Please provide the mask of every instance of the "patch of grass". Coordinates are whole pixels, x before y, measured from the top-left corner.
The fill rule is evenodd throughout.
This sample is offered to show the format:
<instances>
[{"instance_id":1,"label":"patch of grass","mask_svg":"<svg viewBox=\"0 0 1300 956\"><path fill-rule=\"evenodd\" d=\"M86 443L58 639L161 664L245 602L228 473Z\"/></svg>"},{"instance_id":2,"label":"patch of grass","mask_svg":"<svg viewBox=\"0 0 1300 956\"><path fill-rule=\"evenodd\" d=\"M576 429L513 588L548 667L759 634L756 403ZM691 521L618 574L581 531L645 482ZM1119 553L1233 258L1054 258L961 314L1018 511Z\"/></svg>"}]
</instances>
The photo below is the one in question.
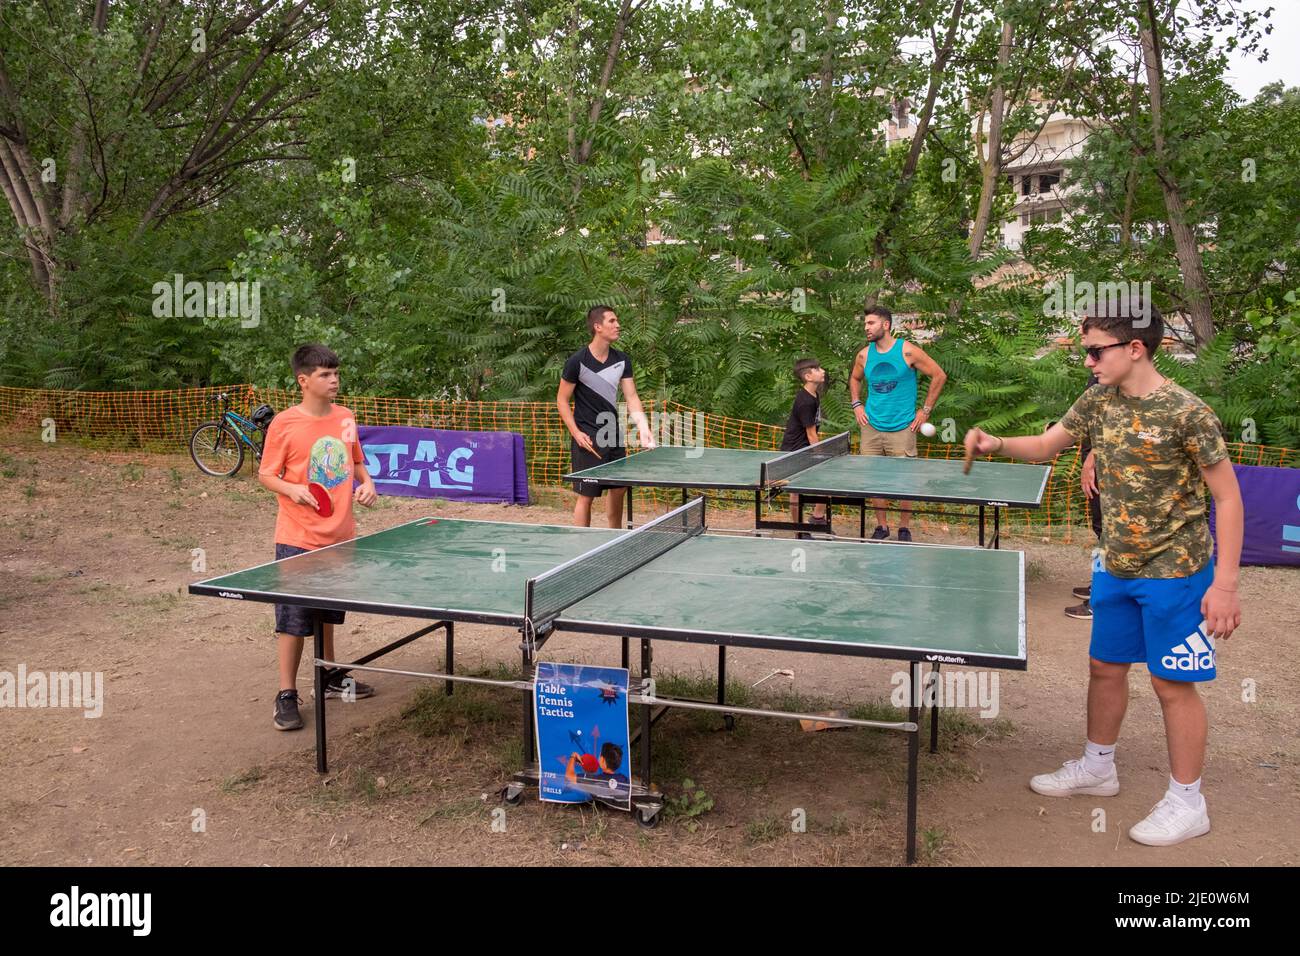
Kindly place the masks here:
<instances>
[{"instance_id":1,"label":"patch of grass","mask_svg":"<svg viewBox=\"0 0 1300 956\"><path fill-rule=\"evenodd\" d=\"M124 467L122 471L122 478L125 483L134 483L140 481L144 475L143 467L139 463L131 462Z\"/></svg>"},{"instance_id":2,"label":"patch of grass","mask_svg":"<svg viewBox=\"0 0 1300 956\"><path fill-rule=\"evenodd\" d=\"M132 606L145 608L163 613L175 609L179 602L179 595L173 592L164 592L139 597L128 601Z\"/></svg>"},{"instance_id":3,"label":"patch of grass","mask_svg":"<svg viewBox=\"0 0 1300 956\"><path fill-rule=\"evenodd\" d=\"M261 768L256 766L232 776L223 781L220 786L221 791L228 794L234 794L242 792L251 788L265 777L265 771Z\"/></svg>"},{"instance_id":4,"label":"patch of grass","mask_svg":"<svg viewBox=\"0 0 1300 956\"><path fill-rule=\"evenodd\" d=\"M36 496L37 490L35 480L32 480L24 487L23 492L29 503Z\"/></svg>"},{"instance_id":5,"label":"patch of grass","mask_svg":"<svg viewBox=\"0 0 1300 956\"><path fill-rule=\"evenodd\" d=\"M352 767L327 781L325 785L315 790L314 799L319 804L340 804L350 802L370 804L389 799L406 796L414 792L416 788L407 780L390 780L386 775L377 775L365 768Z\"/></svg>"},{"instance_id":6,"label":"patch of grass","mask_svg":"<svg viewBox=\"0 0 1300 956\"><path fill-rule=\"evenodd\" d=\"M1050 571L1045 561L1040 559L1031 557L1026 560L1025 569L1025 577L1026 583L1047 580L1050 576Z\"/></svg>"},{"instance_id":7,"label":"patch of grass","mask_svg":"<svg viewBox=\"0 0 1300 956\"><path fill-rule=\"evenodd\" d=\"M456 802L435 806L424 816L417 821L417 826L421 827L433 821L440 820L462 820L482 816L485 810L485 804L481 799L467 798Z\"/></svg>"},{"instance_id":8,"label":"patch of grass","mask_svg":"<svg viewBox=\"0 0 1300 956\"><path fill-rule=\"evenodd\" d=\"M781 838L788 830L787 824L776 816L767 816L748 822L745 827L745 841L752 846L758 846L772 843Z\"/></svg>"},{"instance_id":9,"label":"patch of grass","mask_svg":"<svg viewBox=\"0 0 1300 956\"><path fill-rule=\"evenodd\" d=\"M180 490L183 482L183 477L180 471L175 467L170 467L168 476L173 490Z\"/></svg>"},{"instance_id":10,"label":"patch of grass","mask_svg":"<svg viewBox=\"0 0 1300 956\"><path fill-rule=\"evenodd\" d=\"M402 725L421 737L441 736L452 730L477 728L485 724L498 724L517 717L517 708L507 705L511 698L501 694L494 688L460 684L451 697L446 696L441 685L421 688L400 715ZM518 675L488 672L471 675L504 680L513 679Z\"/></svg>"},{"instance_id":11,"label":"patch of grass","mask_svg":"<svg viewBox=\"0 0 1300 956\"><path fill-rule=\"evenodd\" d=\"M837 814L828 821L824 823L816 818L810 819L808 823L808 832L836 836L841 836L849 833L849 825L843 814Z\"/></svg>"}]
</instances>

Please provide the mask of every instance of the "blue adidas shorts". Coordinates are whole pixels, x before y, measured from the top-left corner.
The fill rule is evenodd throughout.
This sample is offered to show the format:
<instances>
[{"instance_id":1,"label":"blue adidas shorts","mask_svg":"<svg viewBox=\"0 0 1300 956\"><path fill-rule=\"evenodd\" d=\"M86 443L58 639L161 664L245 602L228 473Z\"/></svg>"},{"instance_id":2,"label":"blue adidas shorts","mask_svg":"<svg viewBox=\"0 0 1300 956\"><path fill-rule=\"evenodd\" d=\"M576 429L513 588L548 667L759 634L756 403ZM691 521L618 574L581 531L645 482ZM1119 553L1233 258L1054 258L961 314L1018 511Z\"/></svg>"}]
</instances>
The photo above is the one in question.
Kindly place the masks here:
<instances>
[{"instance_id":1,"label":"blue adidas shorts","mask_svg":"<svg viewBox=\"0 0 1300 956\"><path fill-rule=\"evenodd\" d=\"M1094 559L1090 602L1093 613L1090 656L1098 660L1117 663L1146 663L1150 674L1172 681L1207 681L1216 678L1216 662L1214 642L1207 634L1200 608L1203 596L1212 584L1214 567L1212 562L1195 574L1179 578L1124 578L1113 576L1106 571L1099 553Z\"/></svg>"}]
</instances>

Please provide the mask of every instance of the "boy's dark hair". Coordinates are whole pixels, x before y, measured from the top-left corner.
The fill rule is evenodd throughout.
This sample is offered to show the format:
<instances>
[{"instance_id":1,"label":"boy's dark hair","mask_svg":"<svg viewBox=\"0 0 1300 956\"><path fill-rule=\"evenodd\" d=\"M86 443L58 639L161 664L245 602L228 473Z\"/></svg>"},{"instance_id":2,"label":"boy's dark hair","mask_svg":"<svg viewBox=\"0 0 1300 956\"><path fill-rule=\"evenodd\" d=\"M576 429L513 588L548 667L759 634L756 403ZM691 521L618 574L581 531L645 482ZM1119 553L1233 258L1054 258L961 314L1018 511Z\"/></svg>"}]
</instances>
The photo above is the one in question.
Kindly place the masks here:
<instances>
[{"instance_id":1,"label":"boy's dark hair","mask_svg":"<svg viewBox=\"0 0 1300 956\"><path fill-rule=\"evenodd\" d=\"M601 757L608 771L612 772L618 769L622 765L623 759L623 750L617 745L607 741L601 745Z\"/></svg>"},{"instance_id":2,"label":"boy's dark hair","mask_svg":"<svg viewBox=\"0 0 1300 956\"><path fill-rule=\"evenodd\" d=\"M613 308L607 305L595 305L588 311L586 320L589 332L593 335L595 334L596 325L603 321L604 312L614 312Z\"/></svg>"},{"instance_id":3,"label":"boy's dark hair","mask_svg":"<svg viewBox=\"0 0 1300 956\"><path fill-rule=\"evenodd\" d=\"M301 374L311 375L317 368L335 369L339 367L339 360L337 354L326 346L319 344L307 344L296 349L291 359L291 365L295 378Z\"/></svg>"},{"instance_id":4,"label":"boy's dark hair","mask_svg":"<svg viewBox=\"0 0 1300 956\"><path fill-rule=\"evenodd\" d=\"M864 313L864 318L873 315L877 315L887 323L892 330L892 313L887 307L876 305L867 308Z\"/></svg>"},{"instance_id":5,"label":"boy's dark hair","mask_svg":"<svg viewBox=\"0 0 1300 956\"><path fill-rule=\"evenodd\" d=\"M1136 340L1145 345L1148 357L1153 357L1163 340L1164 326L1161 314L1153 303L1139 295L1131 295L1122 291L1117 295L1098 296L1094 305L1089 308L1082 324L1082 333L1093 330L1114 336L1118 342L1126 343Z\"/></svg>"},{"instance_id":6,"label":"boy's dark hair","mask_svg":"<svg viewBox=\"0 0 1300 956\"><path fill-rule=\"evenodd\" d=\"M805 384L804 372L821 367L819 362L813 358L808 357L801 358L795 362L793 370L796 381L801 385Z\"/></svg>"}]
</instances>

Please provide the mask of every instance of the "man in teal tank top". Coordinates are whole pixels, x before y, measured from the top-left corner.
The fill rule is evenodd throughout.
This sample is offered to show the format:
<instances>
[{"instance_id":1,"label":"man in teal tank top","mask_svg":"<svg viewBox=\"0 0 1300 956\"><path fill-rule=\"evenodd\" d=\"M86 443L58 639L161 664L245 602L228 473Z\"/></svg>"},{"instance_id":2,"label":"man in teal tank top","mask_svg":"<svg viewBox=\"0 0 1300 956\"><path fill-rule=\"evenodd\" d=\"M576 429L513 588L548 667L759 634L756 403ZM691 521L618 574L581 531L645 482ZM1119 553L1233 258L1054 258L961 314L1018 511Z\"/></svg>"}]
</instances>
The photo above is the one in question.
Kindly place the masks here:
<instances>
[{"instance_id":1,"label":"man in teal tank top","mask_svg":"<svg viewBox=\"0 0 1300 956\"><path fill-rule=\"evenodd\" d=\"M863 322L869 344L857 354L849 382L853 409L862 433L861 454L916 457L916 431L927 421L947 378L942 368L917 345L894 337L892 333L892 312L883 306L873 306L866 311ZM871 537L880 540L889 538L888 520L885 499L872 499L878 524ZM907 542L912 540L909 525L912 506L905 502L901 504L897 540ZM917 410L918 372L930 379L925 404ZM864 380L866 384L865 401L863 395Z\"/></svg>"}]
</instances>

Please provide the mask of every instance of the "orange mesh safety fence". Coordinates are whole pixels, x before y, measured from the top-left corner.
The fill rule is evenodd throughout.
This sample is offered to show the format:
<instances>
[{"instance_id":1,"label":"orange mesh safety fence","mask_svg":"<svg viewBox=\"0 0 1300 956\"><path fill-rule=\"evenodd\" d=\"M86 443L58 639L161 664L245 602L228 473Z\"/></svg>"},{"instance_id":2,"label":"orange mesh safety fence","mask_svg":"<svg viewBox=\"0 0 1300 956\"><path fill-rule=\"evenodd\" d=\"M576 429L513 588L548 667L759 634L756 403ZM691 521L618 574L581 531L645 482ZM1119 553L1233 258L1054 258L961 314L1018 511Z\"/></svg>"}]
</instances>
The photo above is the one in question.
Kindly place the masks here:
<instances>
[{"instance_id":1,"label":"orange mesh safety fence","mask_svg":"<svg viewBox=\"0 0 1300 956\"><path fill-rule=\"evenodd\" d=\"M83 392L0 387L0 424L49 439L72 439L92 445L171 452L187 450L190 432L202 422L218 418L222 395L230 409L245 416L263 402L279 410L297 402L298 392L241 384L219 387L133 392ZM339 402L352 409L360 423L474 431L509 431L525 438L530 484L558 488L570 467L570 440L553 402L475 402L340 395ZM773 450L780 445L782 427L702 412L673 402L651 400L644 403L658 442ZM1079 486L1080 461L1073 448L1056 456L1041 509L1005 509L1001 526L1005 534L1063 534L1068 541L1073 528L1089 529L1088 505ZM1287 448L1230 442L1231 460L1241 464L1300 467L1300 453ZM969 523L978 513L972 506L919 505L925 523ZM926 458L961 458L961 445L920 440L917 453ZM638 503L651 498L664 507L680 501L678 490L639 490ZM752 495L710 495L718 503L752 508ZM856 452L856 428L852 441Z\"/></svg>"}]
</instances>

